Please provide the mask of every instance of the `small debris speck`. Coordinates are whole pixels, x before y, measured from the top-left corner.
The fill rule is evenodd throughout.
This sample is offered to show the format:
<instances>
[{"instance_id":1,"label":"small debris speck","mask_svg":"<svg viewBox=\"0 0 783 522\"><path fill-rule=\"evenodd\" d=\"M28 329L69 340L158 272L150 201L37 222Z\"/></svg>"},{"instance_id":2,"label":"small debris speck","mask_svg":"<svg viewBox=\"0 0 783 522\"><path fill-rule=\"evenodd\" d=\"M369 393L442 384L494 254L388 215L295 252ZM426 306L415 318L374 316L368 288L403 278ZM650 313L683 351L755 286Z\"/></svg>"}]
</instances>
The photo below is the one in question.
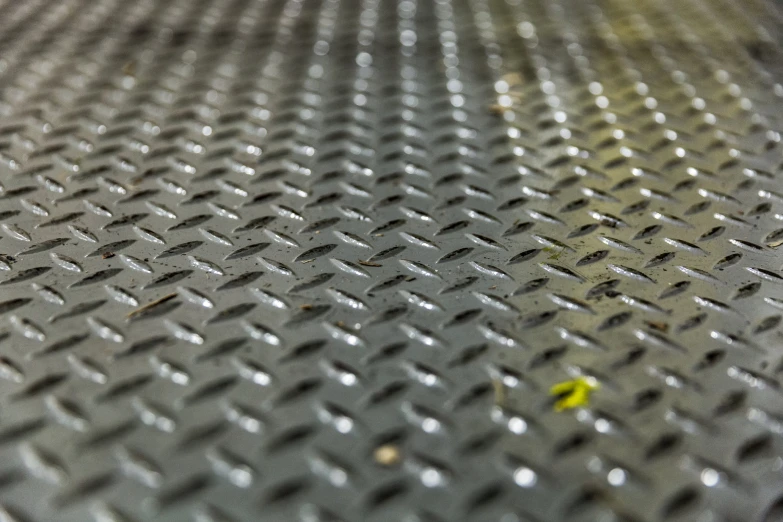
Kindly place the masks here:
<instances>
[{"instance_id":1,"label":"small debris speck","mask_svg":"<svg viewBox=\"0 0 783 522\"><path fill-rule=\"evenodd\" d=\"M648 321L647 324L650 328L666 333L669 329L669 324L665 322L662 322Z\"/></svg>"},{"instance_id":2,"label":"small debris speck","mask_svg":"<svg viewBox=\"0 0 783 522\"><path fill-rule=\"evenodd\" d=\"M554 408L557 412L589 405L590 398L590 394L601 386L595 379L580 377L573 380L562 382L551 387L549 391L550 395L557 396L558 400L554 403Z\"/></svg>"},{"instance_id":3,"label":"small debris speck","mask_svg":"<svg viewBox=\"0 0 783 522\"><path fill-rule=\"evenodd\" d=\"M401 454L399 448L394 445L388 444L376 448L374 452L374 458L377 463L383 466L393 466L399 463L401 459Z\"/></svg>"}]
</instances>

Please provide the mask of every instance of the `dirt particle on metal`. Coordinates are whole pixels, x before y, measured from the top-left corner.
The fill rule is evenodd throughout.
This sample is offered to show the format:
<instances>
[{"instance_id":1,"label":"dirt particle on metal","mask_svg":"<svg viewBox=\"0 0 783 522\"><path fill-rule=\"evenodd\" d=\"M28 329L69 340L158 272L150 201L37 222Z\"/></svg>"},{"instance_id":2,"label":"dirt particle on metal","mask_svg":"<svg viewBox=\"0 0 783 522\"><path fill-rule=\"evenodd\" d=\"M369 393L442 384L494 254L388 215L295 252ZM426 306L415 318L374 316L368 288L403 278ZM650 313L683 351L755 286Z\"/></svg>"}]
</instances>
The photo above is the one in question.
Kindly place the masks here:
<instances>
[{"instance_id":1,"label":"dirt particle on metal","mask_svg":"<svg viewBox=\"0 0 783 522\"><path fill-rule=\"evenodd\" d=\"M379 465L391 467L399 464L401 457L400 449L396 446L391 444L386 444L375 449L374 454L374 459Z\"/></svg>"},{"instance_id":2,"label":"dirt particle on metal","mask_svg":"<svg viewBox=\"0 0 783 522\"><path fill-rule=\"evenodd\" d=\"M505 403L506 397L506 390L504 385L501 379L497 378L493 378L492 383L494 394L494 403L496 406L503 407Z\"/></svg>"},{"instance_id":3,"label":"dirt particle on metal","mask_svg":"<svg viewBox=\"0 0 783 522\"><path fill-rule=\"evenodd\" d=\"M669 328L669 324L665 322L648 321L646 324L652 329L655 330L665 333L668 332Z\"/></svg>"}]
</instances>

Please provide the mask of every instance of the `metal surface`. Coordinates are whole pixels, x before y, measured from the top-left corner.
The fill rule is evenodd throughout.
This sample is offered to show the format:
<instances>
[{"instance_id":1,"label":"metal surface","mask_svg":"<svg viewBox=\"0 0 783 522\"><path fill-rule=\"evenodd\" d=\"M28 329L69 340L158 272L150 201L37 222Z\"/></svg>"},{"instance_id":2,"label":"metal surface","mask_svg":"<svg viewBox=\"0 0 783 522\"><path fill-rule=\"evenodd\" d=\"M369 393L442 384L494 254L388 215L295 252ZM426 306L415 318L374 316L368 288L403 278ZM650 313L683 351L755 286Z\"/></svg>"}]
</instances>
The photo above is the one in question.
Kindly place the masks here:
<instances>
[{"instance_id":1,"label":"metal surface","mask_svg":"<svg viewBox=\"0 0 783 522\"><path fill-rule=\"evenodd\" d=\"M623 521L770 522L783 520L782 308L783 190L781 176L782 12L765 0L698 0L232 1L6 1L0 9L0 270L0 521L138 521ZM557 413L550 386L580 377L601 385L583 406Z\"/></svg>"}]
</instances>

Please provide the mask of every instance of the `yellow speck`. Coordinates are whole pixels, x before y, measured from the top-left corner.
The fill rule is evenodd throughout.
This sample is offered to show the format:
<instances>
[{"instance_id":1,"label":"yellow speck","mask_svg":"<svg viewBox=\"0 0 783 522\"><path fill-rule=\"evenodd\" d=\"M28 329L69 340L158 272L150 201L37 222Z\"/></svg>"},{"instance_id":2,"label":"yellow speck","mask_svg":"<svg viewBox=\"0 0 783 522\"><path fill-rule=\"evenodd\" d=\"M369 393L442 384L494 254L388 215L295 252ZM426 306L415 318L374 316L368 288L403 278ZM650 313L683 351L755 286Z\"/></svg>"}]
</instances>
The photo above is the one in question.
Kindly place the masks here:
<instances>
[{"instance_id":1,"label":"yellow speck","mask_svg":"<svg viewBox=\"0 0 783 522\"><path fill-rule=\"evenodd\" d=\"M392 444L388 444L376 448L374 452L374 457L376 462L384 466L393 466L399 463L401 459L400 451L398 447Z\"/></svg>"},{"instance_id":2,"label":"yellow speck","mask_svg":"<svg viewBox=\"0 0 783 522\"><path fill-rule=\"evenodd\" d=\"M594 379L580 377L573 380L562 382L555 385L550 388L550 395L559 397L554 406L555 411L560 412L566 410L589 405L590 395L592 392L600 388L600 384Z\"/></svg>"}]
</instances>

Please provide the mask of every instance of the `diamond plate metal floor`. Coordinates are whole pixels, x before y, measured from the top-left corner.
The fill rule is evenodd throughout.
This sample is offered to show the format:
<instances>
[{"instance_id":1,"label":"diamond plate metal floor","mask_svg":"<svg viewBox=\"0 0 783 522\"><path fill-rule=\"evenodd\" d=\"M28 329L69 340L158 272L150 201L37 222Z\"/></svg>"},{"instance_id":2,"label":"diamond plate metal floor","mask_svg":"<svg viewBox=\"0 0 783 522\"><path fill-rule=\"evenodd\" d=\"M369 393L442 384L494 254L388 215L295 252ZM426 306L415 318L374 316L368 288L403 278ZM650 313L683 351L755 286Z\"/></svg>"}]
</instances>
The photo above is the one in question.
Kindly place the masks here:
<instances>
[{"instance_id":1,"label":"diamond plate metal floor","mask_svg":"<svg viewBox=\"0 0 783 522\"><path fill-rule=\"evenodd\" d=\"M783 197L780 132L783 127L783 11L765 0L175 0L171 1L5 0L0 8L0 514L2 522L280 521L715 522L783 522L783 330ZM598 387L585 396L552 396L549 388L568 380Z\"/></svg>"}]
</instances>

